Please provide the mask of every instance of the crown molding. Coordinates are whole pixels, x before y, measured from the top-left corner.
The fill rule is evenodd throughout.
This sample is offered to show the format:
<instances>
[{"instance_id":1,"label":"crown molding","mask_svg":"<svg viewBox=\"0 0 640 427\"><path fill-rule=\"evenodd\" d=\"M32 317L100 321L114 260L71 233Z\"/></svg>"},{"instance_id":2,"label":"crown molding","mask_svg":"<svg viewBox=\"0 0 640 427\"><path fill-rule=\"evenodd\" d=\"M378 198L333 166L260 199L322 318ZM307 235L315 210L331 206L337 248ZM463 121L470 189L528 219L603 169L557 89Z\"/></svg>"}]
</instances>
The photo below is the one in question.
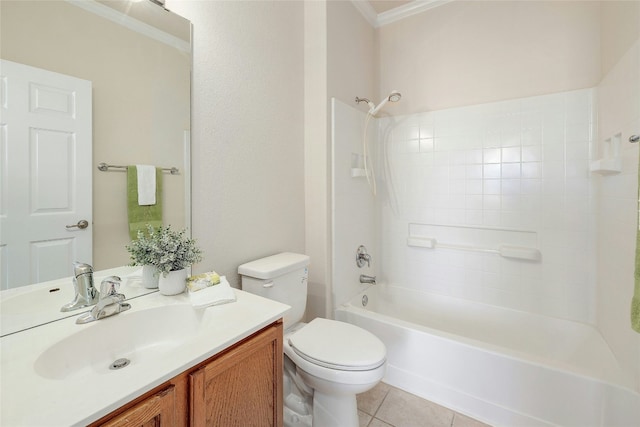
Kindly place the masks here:
<instances>
[{"instance_id":1,"label":"crown molding","mask_svg":"<svg viewBox=\"0 0 640 427\"><path fill-rule=\"evenodd\" d=\"M455 0L416 0L388 11L377 14L367 0L351 0L356 8L371 25L375 28L387 25L400 20L423 12L427 10L435 8L454 1Z\"/></svg>"},{"instance_id":2,"label":"crown molding","mask_svg":"<svg viewBox=\"0 0 640 427\"><path fill-rule=\"evenodd\" d=\"M443 5L451 2L454 0L415 0L404 5L379 14L377 17L377 26L380 27L423 12Z\"/></svg>"},{"instance_id":3,"label":"crown molding","mask_svg":"<svg viewBox=\"0 0 640 427\"><path fill-rule=\"evenodd\" d=\"M93 0L65 0L69 3L73 5L123 26L155 40L176 48L184 52L191 53L191 46L189 42L172 35L153 26L126 15L112 8Z\"/></svg>"},{"instance_id":4,"label":"crown molding","mask_svg":"<svg viewBox=\"0 0 640 427\"><path fill-rule=\"evenodd\" d=\"M378 26L377 21L378 16L376 12L371 5L368 0L350 0L354 6L369 23L374 28Z\"/></svg>"}]
</instances>

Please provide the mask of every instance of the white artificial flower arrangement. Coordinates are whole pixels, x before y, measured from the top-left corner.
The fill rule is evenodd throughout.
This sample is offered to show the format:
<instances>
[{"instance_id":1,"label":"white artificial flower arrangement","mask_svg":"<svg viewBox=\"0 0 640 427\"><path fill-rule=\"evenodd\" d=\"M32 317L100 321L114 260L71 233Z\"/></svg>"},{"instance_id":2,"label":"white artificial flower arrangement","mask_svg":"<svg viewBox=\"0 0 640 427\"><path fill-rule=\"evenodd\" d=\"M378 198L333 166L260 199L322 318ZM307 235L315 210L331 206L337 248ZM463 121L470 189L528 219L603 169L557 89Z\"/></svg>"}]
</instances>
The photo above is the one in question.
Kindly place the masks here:
<instances>
[{"instance_id":1,"label":"white artificial flower arrangement","mask_svg":"<svg viewBox=\"0 0 640 427\"><path fill-rule=\"evenodd\" d=\"M203 259L201 250L196 245L196 241L186 235L186 230L176 231L172 230L170 226L161 226L155 230L151 225L147 225L147 231L138 231L138 238L125 246L130 255L131 265L152 265L156 267L159 273L166 277L169 272L186 268L195 263L199 262Z\"/></svg>"}]
</instances>

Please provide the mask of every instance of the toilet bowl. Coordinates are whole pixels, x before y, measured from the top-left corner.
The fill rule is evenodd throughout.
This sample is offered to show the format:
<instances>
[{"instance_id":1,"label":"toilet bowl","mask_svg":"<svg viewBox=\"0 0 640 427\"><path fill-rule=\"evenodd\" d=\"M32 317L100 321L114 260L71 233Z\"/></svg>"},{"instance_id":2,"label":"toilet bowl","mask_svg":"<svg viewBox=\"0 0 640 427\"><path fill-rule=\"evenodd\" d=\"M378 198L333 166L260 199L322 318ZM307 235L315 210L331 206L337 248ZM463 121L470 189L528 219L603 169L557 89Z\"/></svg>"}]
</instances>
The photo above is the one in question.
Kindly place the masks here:
<instances>
[{"instance_id":1,"label":"toilet bowl","mask_svg":"<svg viewBox=\"0 0 640 427\"><path fill-rule=\"evenodd\" d=\"M382 341L369 332L354 325L329 319L317 318L307 323L300 322L306 303L307 284L309 259L306 255L283 253L241 265L237 270L242 278L243 290L285 303L293 307L283 320L285 330L283 347L285 359L284 380L284 426L289 427L297 426L314 427L355 427L359 425L357 412L356 395L374 387L384 376L386 364L386 349Z\"/></svg>"},{"instance_id":2,"label":"toilet bowl","mask_svg":"<svg viewBox=\"0 0 640 427\"><path fill-rule=\"evenodd\" d=\"M312 411L314 427L343 426L358 426L356 394L362 393L374 387L384 376L386 364L386 350L381 341L367 331L350 324L317 317L308 324L297 324L293 331L286 333L283 347L285 355L296 365L296 373L308 387L313 390L313 402Z\"/></svg>"}]
</instances>

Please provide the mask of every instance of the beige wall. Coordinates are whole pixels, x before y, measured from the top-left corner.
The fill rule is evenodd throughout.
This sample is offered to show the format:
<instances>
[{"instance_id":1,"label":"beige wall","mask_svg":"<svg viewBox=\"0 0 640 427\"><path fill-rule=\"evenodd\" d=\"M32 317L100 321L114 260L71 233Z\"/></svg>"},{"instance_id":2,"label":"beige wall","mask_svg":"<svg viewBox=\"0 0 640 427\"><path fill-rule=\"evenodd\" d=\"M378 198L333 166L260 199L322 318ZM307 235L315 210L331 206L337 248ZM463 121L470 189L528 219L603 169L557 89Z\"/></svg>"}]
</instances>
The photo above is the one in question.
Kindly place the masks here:
<instances>
[{"instance_id":1,"label":"beige wall","mask_svg":"<svg viewBox=\"0 0 640 427\"><path fill-rule=\"evenodd\" d=\"M213 269L226 276L233 285L238 285L237 267L242 263L283 251L305 252L304 205L304 99L303 2L225 1L180 0L166 2L170 9L192 21L194 28L193 94L192 102L193 234L204 251L204 261L194 268L195 273Z\"/></svg>"},{"instance_id":2,"label":"beige wall","mask_svg":"<svg viewBox=\"0 0 640 427\"><path fill-rule=\"evenodd\" d=\"M305 2L304 10L305 54L305 88L304 99L305 116L304 121L305 143L305 252L311 259L308 287L308 298L306 315L308 320L318 317L328 317L330 310L329 306L331 259L329 242L330 230L330 171L328 141L329 135L327 109L327 7L325 1Z\"/></svg>"},{"instance_id":3,"label":"beige wall","mask_svg":"<svg viewBox=\"0 0 640 427\"><path fill-rule=\"evenodd\" d=\"M193 233L205 250L205 260L197 269L216 268L222 274L234 276L238 264L279 251L298 251L311 256L308 317L332 315L326 302L330 300L329 271L330 262L329 243L330 230L329 157L330 143L328 98L335 96L351 101L357 96L375 97L375 32L349 2L214 2L180 1L167 4L171 10L191 20L194 26L193 141Z\"/></svg>"},{"instance_id":4,"label":"beige wall","mask_svg":"<svg viewBox=\"0 0 640 427\"><path fill-rule=\"evenodd\" d=\"M601 47L602 73L603 79L618 64L634 45L640 35L640 2L636 1L612 1L610 0L601 2L601 18L600 22L601 38Z\"/></svg>"},{"instance_id":5,"label":"beige wall","mask_svg":"<svg viewBox=\"0 0 640 427\"><path fill-rule=\"evenodd\" d=\"M182 175L164 175L164 221L177 228L185 226L184 190L185 182L184 131L190 129L189 103L190 55L184 53L63 1L2 1L0 56L5 59L93 81L93 263L96 270L130 263L125 247L129 240L126 204L126 174L121 172L99 172L95 166L101 162L120 165L141 164L154 164L160 166L175 166L181 169Z\"/></svg>"},{"instance_id":6,"label":"beige wall","mask_svg":"<svg viewBox=\"0 0 640 427\"><path fill-rule=\"evenodd\" d=\"M327 35L328 49L327 55L328 61L327 73L328 85L327 92L328 98L334 97L350 105L356 106L355 100L356 96L368 98L377 103L376 85L377 75L376 59L377 61L376 32L355 8L350 1L327 1L327 26L329 30ZM366 111L365 105L361 104L362 111Z\"/></svg>"},{"instance_id":7,"label":"beige wall","mask_svg":"<svg viewBox=\"0 0 640 427\"><path fill-rule=\"evenodd\" d=\"M457 1L379 28L380 72L379 91L383 94L397 88L403 95L402 101L394 109L394 114L414 113L596 86L600 79L599 2L551 1L481 1L475 2Z\"/></svg>"}]
</instances>

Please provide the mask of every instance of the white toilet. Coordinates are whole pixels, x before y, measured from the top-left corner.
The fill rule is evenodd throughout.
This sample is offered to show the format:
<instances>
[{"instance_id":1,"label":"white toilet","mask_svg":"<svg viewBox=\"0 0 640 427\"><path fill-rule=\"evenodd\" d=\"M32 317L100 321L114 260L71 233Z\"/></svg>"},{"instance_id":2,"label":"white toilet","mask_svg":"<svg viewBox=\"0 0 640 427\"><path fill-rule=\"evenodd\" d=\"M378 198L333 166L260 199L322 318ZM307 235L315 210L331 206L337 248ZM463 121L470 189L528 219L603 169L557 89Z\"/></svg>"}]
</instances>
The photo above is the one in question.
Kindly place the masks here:
<instances>
[{"instance_id":1,"label":"white toilet","mask_svg":"<svg viewBox=\"0 0 640 427\"><path fill-rule=\"evenodd\" d=\"M240 265L238 271L242 278L242 290L284 303L292 307L284 316L284 426L343 427L358 426L356 395L374 387L384 376L386 361L386 348L380 340L368 331L347 323L317 317L307 324L301 322L306 306L309 256L291 253L282 253Z\"/></svg>"}]
</instances>

